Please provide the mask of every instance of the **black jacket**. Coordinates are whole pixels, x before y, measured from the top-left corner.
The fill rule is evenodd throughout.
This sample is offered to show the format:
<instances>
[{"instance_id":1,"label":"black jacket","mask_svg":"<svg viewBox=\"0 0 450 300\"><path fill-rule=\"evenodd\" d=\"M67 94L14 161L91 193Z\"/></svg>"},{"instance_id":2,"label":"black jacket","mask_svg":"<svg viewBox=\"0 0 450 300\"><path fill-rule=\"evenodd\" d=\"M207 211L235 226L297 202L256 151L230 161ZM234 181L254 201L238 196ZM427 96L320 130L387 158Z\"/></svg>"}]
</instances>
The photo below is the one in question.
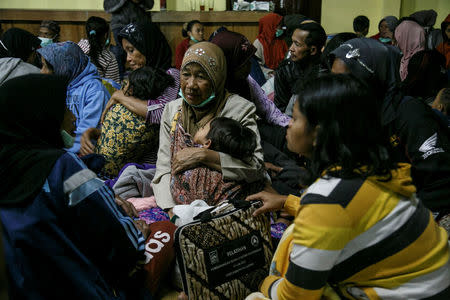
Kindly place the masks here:
<instances>
[{"instance_id":1,"label":"black jacket","mask_svg":"<svg viewBox=\"0 0 450 300\"><path fill-rule=\"evenodd\" d=\"M153 8L154 2L153 0L143 0L140 4L136 4L130 0L104 0L103 6L105 11L112 14L111 23L111 28L112 30L123 27L131 23L136 22L151 21L151 15L146 13L145 10Z\"/></svg>"},{"instance_id":2,"label":"black jacket","mask_svg":"<svg viewBox=\"0 0 450 300\"><path fill-rule=\"evenodd\" d=\"M299 83L304 82L311 77L317 76L319 72L319 60L315 60L306 65L299 62L293 62L288 59L283 60L279 66L276 70L274 82L274 102L277 107L284 113L292 95L295 94L295 89L299 86L295 86Z\"/></svg>"},{"instance_id":3,"label":"black jacket","mask_svg":"<svg viewBox=\"0 0 450 300\"><path fill-rule=\"evenodd\" d=\"M412 167L412 174L413 182L417 189L417 195L424 203L427 207L433 211L449 211L450 207L450 135L446 122L444 122L433 112L431 108L422 101L418 99L410 97L405 97L400 104L397 110L397 116L393 122L388 125L391 141L394 146L397 161L402 161L411 163Z\"/></svg>"}]
</instances>

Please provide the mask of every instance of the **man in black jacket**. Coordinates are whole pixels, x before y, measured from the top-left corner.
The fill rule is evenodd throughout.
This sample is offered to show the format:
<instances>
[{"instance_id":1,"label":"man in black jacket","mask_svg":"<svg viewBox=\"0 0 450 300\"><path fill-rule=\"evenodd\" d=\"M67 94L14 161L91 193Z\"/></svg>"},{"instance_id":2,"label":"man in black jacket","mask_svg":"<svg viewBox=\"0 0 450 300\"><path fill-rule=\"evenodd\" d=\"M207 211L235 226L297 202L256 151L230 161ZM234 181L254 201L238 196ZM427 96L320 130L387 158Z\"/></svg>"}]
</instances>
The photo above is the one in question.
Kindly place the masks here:
<instances>
[{"instance_id":1,"label":"man in black jacket","mask_svg":"<svg viewBox=\"0 0 450 300\"><path fill-rule=\"evenodd\" d=\"M291 97L294 93L293 89L297 80L303 81L312 76L317 76L320 66L320 58L322 49L326 41L326 33L321 25L310 20L309 23L304 23L298 26L294 31L292 35L292 43L289 49L290 57L282 62L276 70L274 85L275 89L275 96L274 101L277 107L284 113Z\"/></svg>"}]
</instances>

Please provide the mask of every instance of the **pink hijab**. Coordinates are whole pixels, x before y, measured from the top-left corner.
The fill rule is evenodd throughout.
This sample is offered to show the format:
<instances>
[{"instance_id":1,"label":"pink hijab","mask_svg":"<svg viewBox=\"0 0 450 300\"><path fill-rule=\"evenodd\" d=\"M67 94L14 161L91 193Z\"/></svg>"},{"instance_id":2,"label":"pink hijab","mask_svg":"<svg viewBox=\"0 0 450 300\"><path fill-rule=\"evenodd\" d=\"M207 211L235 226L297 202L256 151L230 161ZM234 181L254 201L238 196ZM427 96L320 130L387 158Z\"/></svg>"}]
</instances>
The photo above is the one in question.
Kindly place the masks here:
<instances>
[{"instance_id":1,"label":"pink hijab","mask_svg":"<svg viewBox=\"0 0 450 300\"><path fill-rule=\"evenodd\" d=\"M406 78L408 73L407 69L409 61L414 54L425 49L425 32L422 26L413 21L406 20L402 22L396 27L395 32L395 38L400 49L404 53L400 63L400 77L402 81Z\"/></svg>"}]
</instances>

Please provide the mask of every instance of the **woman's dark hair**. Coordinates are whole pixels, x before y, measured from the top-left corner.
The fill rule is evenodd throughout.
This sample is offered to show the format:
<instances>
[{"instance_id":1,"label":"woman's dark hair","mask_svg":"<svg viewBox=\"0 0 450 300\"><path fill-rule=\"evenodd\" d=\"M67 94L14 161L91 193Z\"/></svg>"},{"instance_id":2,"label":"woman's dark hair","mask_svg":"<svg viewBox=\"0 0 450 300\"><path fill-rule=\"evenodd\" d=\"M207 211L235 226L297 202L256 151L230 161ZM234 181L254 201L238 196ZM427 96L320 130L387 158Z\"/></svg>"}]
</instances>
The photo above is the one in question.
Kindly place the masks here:
<instances>
[{"instance_id":1,"label":"woman's dark hair","mask_svg":"<svg viewBox=\"0 0 450 300\"><path fill-rule=\"evenodd\" d=\"M241 160L252 156L256 148L256 135L252 130L242 125L237 121L226 117L219 117L212 120L210 124L210 130L207 135L206 138L211 140L211 149L217 151L229 154L230 155Z\"/></svg>"},{"instance_id":2,"label":"woman's dark hair","mask_svg":"<svg viewBox=\"0 0 450 300\"><path fill-rule=\"evenodd\" d=\"M335 35L326 45L321 55L321 62L322 68L329 70L331 70L332 65L331 67L329 60L329 54L345 42L352 39L357 38L357 34L350 32L343 32Z\"/></svg>"},{"instance_id":3,"label":"woman's dark hair","mask_svg":"<svg viewBox=\"0 0 450 300\"><path fill-rule=\"evenodd\" d=\"M40 25L40 27L43 27L47 28L55 34L55 36L53 39L54 42L58 42L59 41L60 27L58 23L52 20L43 20Z\"/></svg>"},{"instance_id":4,"label":"woman's dark hair","mask_svg":"<svg viewBox=\"0 0 450 300\"><path fill-rule=\"evenodd\" d=\"M390 157L388 139L383 130L380 121L380 108L378 102L367 86L351 75L343 74L328 74L315 79L305 86L303 93L299 95L296 104L300 111L307 119L307 130L316 130L316 139L311 161L311 169L313 176L318 177L325 171L332 176L343 178L364 177L375 175L382 176L385 180L390 180L390 170L396 167Z\"/></svg>"},{"instance_id":5,"label":"woman's dark hair","mask_svg":"<svg viewBox=\"0 0 450 300\"><path fill-rule=\"evenodd\" d=\"M105 40L105 36L109 31L109 26L107 22L103 18L92 16L87 20L86 25L86 32L90 47L89 53L88 54L93 62L96 66L98 68L103 72L104 72L103 66L99 63L99 57L102 56L102 52L104 47Z\"/></svg>"},{"instance_id":6,"label":"woman's dark hair","mask_svg":"<svg viewBox=\"0 0 450 300\"><path fill-rule=\"evenodd\" d=\"M184 37L188 37L188 32L191 31L192 31L192 27L196 24L203 24L198 20L192 20L183 24L182 32L182 36Z\"/></svg>"},{"instance_id":7,"label":"woman's dark hair","mask_svg":"<svg viewBox=\"0 0 450 300\"><path fill-rule=\"evenodd\" d=\"M136 98L144 100L155 99L162 94L167 87L173 86L175 82L173 77L169 75L164 71L160 69L148 66L145 66L130 73L128 78L129 82L128 90L130 95Z\"/></svg>"}]
</instances>

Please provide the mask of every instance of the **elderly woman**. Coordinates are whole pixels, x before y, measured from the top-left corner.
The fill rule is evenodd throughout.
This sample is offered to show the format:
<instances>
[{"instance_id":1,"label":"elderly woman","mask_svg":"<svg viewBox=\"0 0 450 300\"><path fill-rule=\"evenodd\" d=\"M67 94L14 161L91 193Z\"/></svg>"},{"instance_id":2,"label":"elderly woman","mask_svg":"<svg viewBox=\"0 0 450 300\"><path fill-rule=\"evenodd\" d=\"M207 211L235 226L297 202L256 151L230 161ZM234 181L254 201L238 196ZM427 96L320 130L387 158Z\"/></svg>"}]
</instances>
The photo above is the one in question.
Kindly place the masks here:
<instances>
[{"instance_id":1,"label":"elderly woman","mask_svg":"<svg viewBox=\"0 0 450 300\"><path fill-rule=\"evenodd\" d=\"M381 19L378 25L379 32L375 35L370 37L370 38L375 39L385 44L390 44L390 46L393 42L394 32L396 27L398 23L398 18L394 16L386 16L385 18Z\"/></svg>"},{"instance_id":2,"label":"elderly woman","mask_svg":"<svg viewBox=\"0 0 450 300\"><path fill-rule=\"evenodd\" d=\"M124 49L127 54L127 64L131 70L135 70L144 66L148 66L161 69L174 79L174 84L168 87L157 98L144 101L135 97L125 95L123 90L116 91L112 96L106 107L104 114L115 104L120 103L127 110L139 116L146 118L147 125L159 125L164 107L167 103L176 99L178 94L180 77L179 69L171 68L171 51L166 39L162 33L156 25L152 23L132 23L123 28L120 32L118 38ZM83 155L93 153L95 147L91 140L99 138L100 134L99 129L91 128L85 134L82 142L81 153ZM156 156L156 152L152 156Z\"/></svg>"},{"instance_id":3,"label":"elderly woman","mask_svg":"<svg viewBox=\"0 0 450 300\"><path fill-rule=\"evenodd\" d=\"M100 119L102 113L110 96L108 92L102 83L95 65L90 62L88 57L83 52L79 46L72 42L66 42L62 43L54 43L37 50L42 57L42 62L43 66L41 70L42 74L53 74L67 78L68 82L66 104L77 119L76 124L77 128L75 132L76 135L74 145L68 150L75 153L79 153L81 135L89 128L98 126Z\"/></svg>"},{"instance_id":4,"label":"elderly woman","mask_svg":"<svg viewBox=\"0 0 450 300\"><path fill-rule=\"evenodd\" d=\"M175 203L170 193L170 181L172 172L176 173L202 165L222 172L223 180L245 181L249 183L258 181L264 178L263 156L255 116L255 105L237 95L228 93L224 88L227 73L225 57L221 49L214 44L207 42L200 42L190 47L184 57L181 70L181 83L180 98L167 104L162 117L160 132L160 143L156 168L156 173L152 184L158 206L164 209L173 207ZM241 161L226 154L208 149L191 147L179 151L171 165L171 143L173 131L174 118L181 109L181 120L185 131L192 136L212 119L219 116L232 118L253 131L257 137L257 145L254 155L247 161Z\"/></svg>"}]
</instances>

